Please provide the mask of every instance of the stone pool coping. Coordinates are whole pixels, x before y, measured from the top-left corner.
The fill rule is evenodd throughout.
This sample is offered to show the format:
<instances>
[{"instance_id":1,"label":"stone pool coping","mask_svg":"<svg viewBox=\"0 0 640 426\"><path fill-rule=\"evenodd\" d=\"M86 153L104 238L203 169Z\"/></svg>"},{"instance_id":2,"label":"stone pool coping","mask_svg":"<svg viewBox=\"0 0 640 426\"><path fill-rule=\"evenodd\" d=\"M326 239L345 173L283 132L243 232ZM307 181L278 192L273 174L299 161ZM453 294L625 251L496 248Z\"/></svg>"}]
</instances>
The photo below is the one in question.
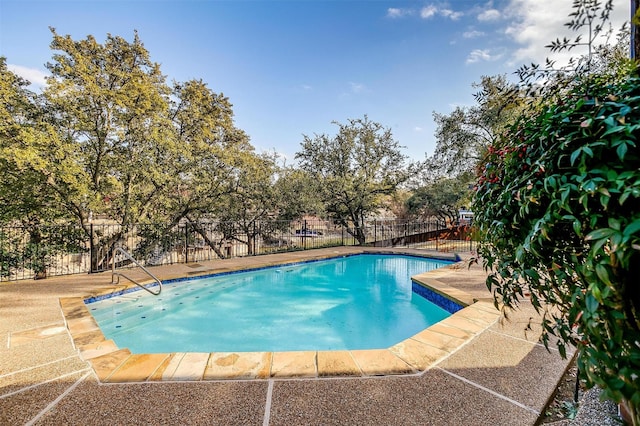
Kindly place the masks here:
<instances>
[{"instance_id":1,"label":"stone pool coping","mask_svg":"<svg viewBox=\"0 0 640 426\"><path fill-rule=\"evenodd\" d=\"M463 306L463 308L445 319L386 349L339 351L250 352L132 354L127 348L120 348L111 340L107 340L85 304L86 299L122 291L136 286L132 284L113 286L85 296L59 299L66 326L81 357L90 364L100 382L109 383L240 379L352 377L416 374L429 369L456 351L495 323L501 315L491 302L474 300L470 294L437 281L438 270L412 276L413 281ZM189 273L178 276L163 273L159 278L164 280L244 270L241 266L214 270L206 267L195 266ZM351 254L370 252L407 255L406 251L380 250L371 251L365 249ZM305 261L344 257L343 254L325 254ZM292 261L273 262L263 267L280 266ZM457 260L454 255L436 257L448 260Z\"/></svg>"}]
</instances>

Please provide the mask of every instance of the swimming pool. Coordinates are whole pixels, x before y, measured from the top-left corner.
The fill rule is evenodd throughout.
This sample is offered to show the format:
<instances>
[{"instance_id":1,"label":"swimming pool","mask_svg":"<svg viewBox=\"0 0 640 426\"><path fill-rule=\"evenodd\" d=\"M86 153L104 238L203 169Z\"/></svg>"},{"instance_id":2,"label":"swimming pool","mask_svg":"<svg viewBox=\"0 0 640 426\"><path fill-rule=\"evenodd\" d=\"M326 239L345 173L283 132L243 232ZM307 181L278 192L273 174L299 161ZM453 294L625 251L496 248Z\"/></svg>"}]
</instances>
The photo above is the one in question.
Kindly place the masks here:
<instances>
[{"instance_id":1,"label":"swimming pool","mask_svg":"<svg viewBox=\"0 0 640 426\"><path fill-rule=\"evenodd\" d=\"M447 317L450 313L412 291L411 276L443 266L452 262L402 255L365 254L324 260L174 282L165 282L163 294L158 297L139 291L90 303L88 307L107 339L112 339L121 347L126 347L134 353L197 352L233 352L365 349L386 348Z\"/></svg>"}]
</instances>

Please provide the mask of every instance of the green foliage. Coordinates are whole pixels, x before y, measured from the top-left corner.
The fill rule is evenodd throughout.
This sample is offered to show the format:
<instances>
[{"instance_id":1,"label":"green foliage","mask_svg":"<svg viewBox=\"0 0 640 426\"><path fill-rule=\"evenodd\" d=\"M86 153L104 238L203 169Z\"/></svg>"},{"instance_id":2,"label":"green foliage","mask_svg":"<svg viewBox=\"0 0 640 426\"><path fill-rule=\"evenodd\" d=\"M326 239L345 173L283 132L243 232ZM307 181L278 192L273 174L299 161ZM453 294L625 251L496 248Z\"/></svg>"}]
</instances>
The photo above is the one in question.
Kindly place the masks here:
<instances>
[{"instance_id":1,"label":"green foliage","mask_svg":"<svg viewBox=\"0 0 640 426\"><path fill-rule=\"evenodd\" d=\"M559 337L558 346L561 354L566 354L566 343L577 345L581 370L591 385L595 384L605 389L607 395L618 401L625 399L636 407L640 406L640 289L637 278L640 274L640 153L638 136L640 128L640 79L634 76L624 78L594 74L578 77L570 89L558 92L545 104L522 117L491 146L481 169L473 208L476 222L484 238L477 251L490 274L486 283L506 309L516 307L525 293L529 293L534 306L544 313L544 343L549 344L549 333Z\"/></svg>"},{"instance_id":2,"label":"green foliage","mask_svg":"<svg viewBox=\"0 0 640 426\"><path fill-rule=\"evenodd\" d=\"M495 76L491 77L483 76L480 82L472 86L479 91L474 95L478 105L467 107L457 107L449 114L434 113L433 117L437 127L435 134L437 144L434 154L430 161L428 172L439 171L440 175L449 176L472 172L486 151L487 147L493 143L503 127L507 126L512 118L518 114L521 108L521 101L520 96L515 86L507 81L505 76Z\"/></svg>"},{"instance_id":3,"label":"green foliage","mask_svg":"<svg viewBox=\"0 0 640 426\"><path fill-rule=\"evenodd\" d=\"M20 78L7 69L5 58L0 58L0 131L0 175L0 222L4 222L29 224L35 221L50 221L66 216L64 209L60 207L56 194L46 191L48 177L44 167L43 155L59 156L59 152L54 147L42 155L38 148L48 141L54 146L57 141L57 134L46 121L38 105L39 98L27 89L28 82Z\"/></svg>"},{"instance_id":4,"label":"green foliage","mask_svg":"<svg viewBox=\"0 0 640 426\"><path fill-rule=\"evenodd\" d=\"M132 43L120 37L108 35L104 44L98 43L92 35L77 42L69 36L60 36L51 28L53 36L51 47L54 51L53 62L46 64L52 75L44 92L46 102L45 107L60 135L60 150L64 150L66 161L50 173L51 184L81 223L86 223L90 211L108 216L119 224L128 225L142 218L164 182L161 172L168 164L164 161L172 140L167 131L167 98L169 93L158 65L150 61L149 54L136 34ZM47 169L55 160L44 156L42 165ZM37 147L40 153L47 151L48 146ZM74 171L71 164L77 164Z\"/></svg>"},{"instance_id":5,"label":"green foliage","mask_svg":"<svg viewBox=\"0 0 640 426\"><path fill-rule=\"evenodd\" d=\"M324 215L328 213L364 244L366 228L363 221L386 204L398 186L417 170L415 166L405 167L405 159L389 130L365 118L340 125L337 137L320 136L304 139L300 169L279 169L273 156L256 154L247 135L233 124L233 108L228 98L209 89L201 79L169 84L135 32L132 41L108 34L102 43L91 35L78 41L51 28L53 56L47 67L51 74L41 96L27 90L28 83L8 70L4 58L0 58L0 171L0 223L25 227L30 233L30 240L21 242L25 252L11 259L13 264L27 261L44 271L52 254L39 249L43 238L37 231L44 224L76 223L90 241L93 271L107 267L113 248L130 232L138 230L135 253L147 258L170 243L169 235L176 226L185 224L223 257L219 249L224 240L242 240L252 249L252 239L276 233L278 226L268 229L253 226L263 219L295 219L307 214ZM200 223L235 221L233 226L221 225L222 240L212 241ZM110 233L91 232L94 219L118 225ZM143 225L165 223L165 229L153 230Z\"/></svg>"},{"instance_id":6,"label":"green foliage","mask_svg":"<svg viewBox=\"0 0 640 426\"><path fill-rule=\"evenodd\" d=\"M12 248L19 246L19 242L17 237L13 235L6 229L0 229L0 258L3 260L0 263L0 280L10 277L11 271L19 265L20 261L20 253Z\"/></svg>"},{"instance_id":7,"label":"green foliage","mask_svg":"<svg viewBox=\"0 0 640 426\"><path fill-rule=\"evenodd\" d=\"M238 188L236 179L251 164L255 154L246 134L234 126L232 106L228 98L211 90L201 81L193 80L185 83L174 85L170 112L173 130L171 136L175 141L175 145L171 147L171 165L166 171L167 184L162 187L170 191L162 193L161 202L154 205L153 216L170 224L170 228L184 218L195 220L204 216L224 213L226 209L222 198L232 193Z\"/></svg>"},{"instance_id":8,"label":"green foliage","mask_svg":"<svg viewBox=\"0 0 640 426\"><path fill-rule=\"evenodd\" d=\"M381 124L370 121L366 115L363 119L349 120L348 124L335 123L340 127L338 133L334 138L327 135L317 135L313 138L304 135L302 150L295 155L300 162L300 168L311 175L319 183L319 195L326 208L328 214L352 234L363 245L366 237L364 222L368 215L375 214L382 206L384 196L393 194L398 186L409 178L413 166L405 167L405 156L401 155L399 143L394 140L390 129L385 129Z\"/></svg>"},{"instance_id":9,"label":"green foliage","mask_svg":"<svg viewBox=\"0 0 640 426\"><path fill-rule=\"evenodd\" d=\"M602 0L574 0L573 5L573 11L569 14L570 20L564 25L573 31L578 30L586 26L589 30L585 41L583 35L579 35L573 39L563 38L563 40L557 39L545 47L549 48L552 52L557 52L565 50L570 50L578 46L587 46L589 49L589 59L591 56L591 49L595 44L597 38L601 33L605 31L607 22L610 14L613 9L613 0L607 0L603 2Z\"/></svg>"},{"instance_id":10,"label":"green foliage","mask_svg":"<svg viewBox=\"0 0 640 426\"><path fill-rule=\"evenodd\" d=\"M4 223L22 223L32 229L34 224L73 220L85 228L87 236L94 239L94 244L113 245L134 223L167 222L167 231L183 219L196 220L207 215L221 215L229 209L223 198L240 189L234 177L243 176L245 181L252 181L247 175L256 170L253 149L246 134L234 126L232 105L224 95L213 92L202 81L194 80L168 86L158 64L151 61L149 53L135 33L132 43L120 37L108 35L104 43L99 43L92 35L81 41L59 35L52 29L53 59L47 66L52 74L42 96L37 96L25 89L28 83L7 70L4 58L0 64L0 95L5 102L0 107L0 170L5 177L0 183L0 219ZM90 217L104 217L122 226L122 231L97 239L89 231ZM140 246L153 247L154 241L143 242ZM91 259L95 267L101 260ZM265 182L271 184L271 175Z\"/></svg>"},{"instance_id":11,"label":"green foliage","mask_svg":"<svg viewBox=\"0 0 640 426\"><path fill-rule=\"evenodd\" d=\"M577 416L579 407L575 402L571 401L563 401L562 406L562 408L565 413L566 418L573 420Z\"/></svg>"},{"instance_id":12,"label":"green foliage","mask_svg":"<svg viewBox=\"0 0 640 426\"><path fill-rule=\"evenodd\" d=\"M238 166L235 175L228 177L234 187L234 191L222 197L222 207L216 216L219 220L225 222L233 222L234 226L227 228L226 238L240 242L247 245L249 255L253 253L256 237L261 234L262 230L258 225L261 220L271 219L278 213L278 195L275 191L273 180L276 172L276 165L274 156L265 154L260 156L254 155L243 155L244 163Z\"/></svg>"},{"instance_id":13,"label":"green foliage","mask_svg":"<svg viewBox=\"0 0 640 426\"><path fill-rule=\"evenodd\" d=\"M433 183L417 189L413 193L406 201L407 212L413 217L428 218L435 217L446 222L454 223L458 220L459 210L463 207L469 206L471 195L469 187L472 181L472 176L468 173L464 173L455 178L442 178Z\"/></svg>"},{"instance_id":14,"label":"green foliage","mask_svg":"<svg viewBox=\"0 0 640 426\"><path fill-rule=\"evenodd\" d=\"M274 189L279 199L278 219L286 221L298 219L308 215L319 217L324 217L325 215L323 204L318 196L320 185L318 181L314 179L311 174L299 169L287 167L288 168L281 168L278 172L278 178L275 184Z\"/></svg>"}]
</instances>

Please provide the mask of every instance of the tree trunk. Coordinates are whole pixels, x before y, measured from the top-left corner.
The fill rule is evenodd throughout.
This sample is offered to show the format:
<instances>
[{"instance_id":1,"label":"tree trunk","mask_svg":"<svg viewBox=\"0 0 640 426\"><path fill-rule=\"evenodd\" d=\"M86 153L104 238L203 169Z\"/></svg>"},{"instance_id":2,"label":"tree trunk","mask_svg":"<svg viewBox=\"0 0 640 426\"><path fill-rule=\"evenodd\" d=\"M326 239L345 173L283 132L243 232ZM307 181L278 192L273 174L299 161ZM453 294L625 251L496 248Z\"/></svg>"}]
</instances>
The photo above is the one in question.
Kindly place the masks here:
<instances>
[{"instance_id":1,"label":"tree trunk","mask_svg":"<svg viewBox=\"0 0 640 426\"><path fill-rule=\"evenodd\" d=\"M364 245L366 242L366 234L362 224L358 223L356 224L355 225L355 231L356 235L355 236L357 240L359 245Z\"/></svg>"},{"instance_id":2,"label":"tree trunk","mask_svg":"<svg viewBox=\"0 0 640 426\"><path fill-rule=\"evenodd\" d=\"M248 232L247 235L247 251L249 256L254 255L255 240L256 236L255 235Z\"/></svg>"},{"instance_id":3,"label":"tree trunk","mask_svg":"<svg viewBox=\"0 0 640 426\"><path fill-rule=\"evenodd\" d=\"M196 232L202 237L204 241L216 254L221 260L227 257L223 254L218 245L209 238L206 232L200 224L200 223L196 221L192 221L189 219L191 224Z\"/></svg>"},{"instance_id":4,"label":"tree trunk","mask_svg":"<svg viewBox=\"0 0 640 426\"><path fill-rule=\"evenodd\" d=\"M42 235L38 226L36 226L30 229L29 232L30 238L29 243L31 247L31 265L34 272L34 280L42 279L46 278L47 267L46 250L42 241Z\"/></svg>"}]
</instances>

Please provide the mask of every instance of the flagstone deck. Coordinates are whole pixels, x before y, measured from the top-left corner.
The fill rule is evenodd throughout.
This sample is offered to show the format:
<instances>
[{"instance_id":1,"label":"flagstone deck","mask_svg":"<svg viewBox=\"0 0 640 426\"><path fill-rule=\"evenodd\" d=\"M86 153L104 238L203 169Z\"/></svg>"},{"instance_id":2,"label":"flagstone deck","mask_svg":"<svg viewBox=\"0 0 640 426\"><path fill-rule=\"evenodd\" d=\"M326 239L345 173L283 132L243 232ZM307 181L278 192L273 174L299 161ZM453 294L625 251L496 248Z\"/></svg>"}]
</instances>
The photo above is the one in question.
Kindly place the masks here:
<instances>
[{"instance_id":1,"label":"flagstone deck","mask_svg":"<svg viewBox=\"0 0 640 426\"><path fill-rule=\"evenodd\" d=\"M459 263L415 277L419 282L469 306L441 322L385 350L254 353L210 353L134 354L106 339L84 305L84 297L114 292L125 285L112 286L110 273L59 277L36 281L0 283L0 424L258 424L267 425L328 424L533 425L543 410L568 364L554 349L549 352L538 342L540 326L525 332L530 317L537 317L534 309L526 302L518 312L511 313L509 322L502 321L484 284L485 273L478 267ZM165 279L301 261L360 252L360 248L342 247L338 248L152 268L154 274ZM425 253L414 249L396 249L406 253ZM132 277L143 278L139 271L131 271Z\"/></svg>"}]
</instances>

